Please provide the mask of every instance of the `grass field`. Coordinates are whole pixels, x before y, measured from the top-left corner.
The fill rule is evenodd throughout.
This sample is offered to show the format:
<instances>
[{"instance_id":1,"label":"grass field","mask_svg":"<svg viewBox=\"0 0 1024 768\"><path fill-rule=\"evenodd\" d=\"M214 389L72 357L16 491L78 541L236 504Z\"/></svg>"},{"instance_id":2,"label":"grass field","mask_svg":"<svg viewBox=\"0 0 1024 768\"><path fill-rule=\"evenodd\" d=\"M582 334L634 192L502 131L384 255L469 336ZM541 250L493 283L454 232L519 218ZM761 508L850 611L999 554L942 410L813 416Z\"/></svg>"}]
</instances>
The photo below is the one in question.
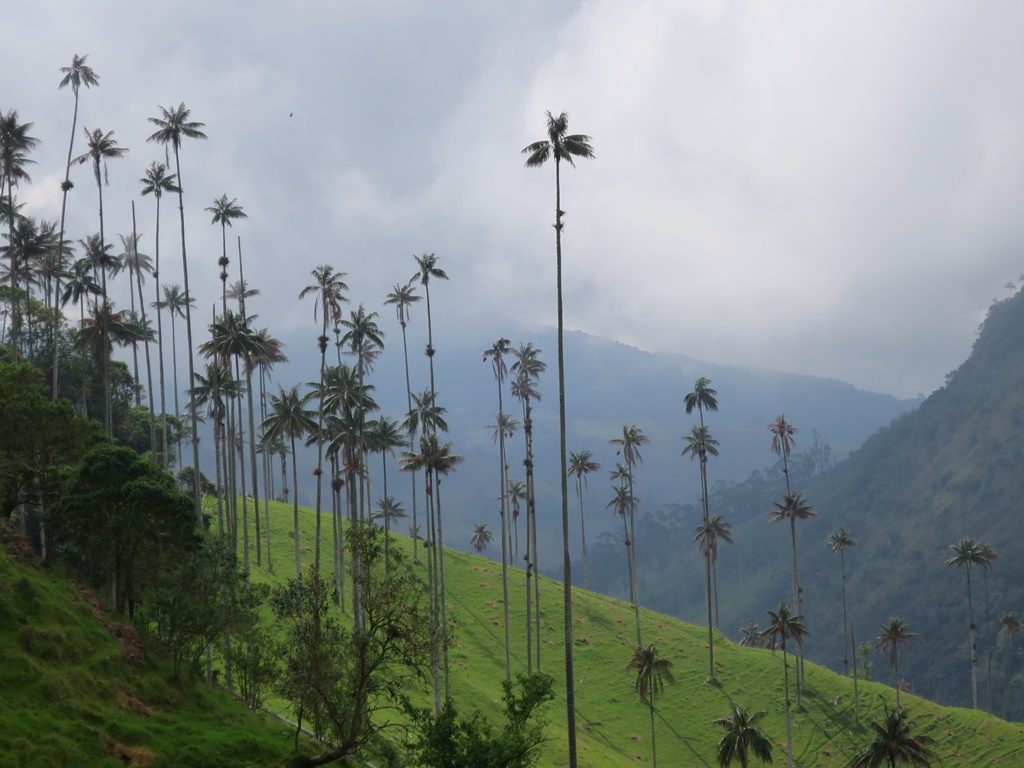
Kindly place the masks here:
<instances>
[{"instance_id":1,"label":"grass field","mask_svg":"<svg viewBox=\"0 0 1024 768\"><path fill-rule=\"evenodd\" d=\"M40 567L33 556L16 554L21 548L15 539L10 551L0 538L0 767L7 768L74 766L153 768L180 766L268 766L284 764L292 750L292 736L284 725L269 716L253 713L223 692L202 684L179 686L169 682L170 666L149 655L137 665L127 658L140 648L133 633L107 618L90 592L80 590L71 581Z\"/></svg>"},{"instance_id":2,"label":"grass field","mask_svg":"<svg viewBox=\"0 0 1024 768\"><path fill-rule=\"evenodd\" d=\"M712 766L720 731L711 721L728 714L733 703L766 713L762 727L775 744L776 764L786 764L782 653L742 647L717 635L715 651L718 686L707 684L707 630L654 612L641 611L645 644L654 643L660 656L670 660L675 681L656 702L658 762L665 766ZM633 689L633 675L625 669L633 654L633 614L630 604L578 589L573 593L579 765L596 768L650 764L649 713ZM497 717L504 666L500 562L449 550L445 561L449 614L457 629L450 657L452 695L461 713L479 710ZM841 766L870 738L869 720L881 713L883 700L894 703L893 689L879 682L860 683L859 718L854 717L853 680L808 663L803 708L794 712L794 757L799 766ZM929 736L944 766L1024 766L1024 727L975 711L942 707L905 693L901 697L919 733ZM549 736L541 766L566 765L563 636L561 583L541 577L542 669L555 677L556 700L546 708ZM252 554L253 580L279 584L294 573L291 506L271 503L274 574L257 567ZM513 671L525 671L525 584L523 571L514 568L510 574ZM302 567L312 564L314 513L300 509ZM326 574L331 570L330 517L323 515L322 564ZM411 540L398 536L398 545L411 554ZM808 627L816 635L830 630L814 625L812 616ZM878 665L875 678L888 679L888 670ZM429 704L429 687L425 684L419 701Z\"/></svg>"}]
</instances>

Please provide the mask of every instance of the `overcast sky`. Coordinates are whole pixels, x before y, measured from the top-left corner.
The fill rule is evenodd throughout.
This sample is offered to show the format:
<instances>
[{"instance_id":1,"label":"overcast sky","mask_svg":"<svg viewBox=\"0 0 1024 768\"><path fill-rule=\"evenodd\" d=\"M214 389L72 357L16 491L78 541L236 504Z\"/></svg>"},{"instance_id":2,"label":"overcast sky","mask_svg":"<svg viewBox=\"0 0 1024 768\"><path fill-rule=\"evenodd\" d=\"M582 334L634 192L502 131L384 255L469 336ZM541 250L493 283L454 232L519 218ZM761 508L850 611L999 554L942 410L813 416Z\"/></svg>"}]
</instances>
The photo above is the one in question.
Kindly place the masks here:
<instances>
[{"instance_id":1,"label":"overcast sky","mask_svg":"<svg viewBox=\"0 0 1024 768\"><path fill-rule=\"evenodd\" d=\"M436 252L453 279L436 293L439 323L452 330L492 323L497 338L505 315L554 324L553 169L525 170L518 150L544 134L544 110L569 111L571 131L591 134L598 157L564 173L566 325L656 351L671 351L714 362L765 367L841 378L862 387L906 396L933 390L966 355L987 307L1024 268L1024 45L1024 4L1017 2L683 2L679 0L467 2L99 2L12 0L5 4L0 109L15 108L40 140L31 185L18 190L32 215L57 218L73 101L70 90L57 91L60 68L82 53L101 77L100 87L82 91L76 154L84 150L81 127L110 129L129 154L108 164L107 233L130 232L130 204L145 167L164 150L145 141L158 106L186 102L210 139L183 144L182 159L193 293L205 308L216 294L220 235L203 209L222 193L238 198L250 218L234 226L246 252L246 277L263 291L261 318L281 330L311 325L312 305L296 299L313 265L328 262L347 273L353 299L377 310L390 285L411 275L414 253ZM74 168L68 232L76 239L98 229L91 172ZM181 280L173 203L163 208L163 280ZM152 255L153 200L137 201L143 250Z\"/></svg>"}]
</instances>

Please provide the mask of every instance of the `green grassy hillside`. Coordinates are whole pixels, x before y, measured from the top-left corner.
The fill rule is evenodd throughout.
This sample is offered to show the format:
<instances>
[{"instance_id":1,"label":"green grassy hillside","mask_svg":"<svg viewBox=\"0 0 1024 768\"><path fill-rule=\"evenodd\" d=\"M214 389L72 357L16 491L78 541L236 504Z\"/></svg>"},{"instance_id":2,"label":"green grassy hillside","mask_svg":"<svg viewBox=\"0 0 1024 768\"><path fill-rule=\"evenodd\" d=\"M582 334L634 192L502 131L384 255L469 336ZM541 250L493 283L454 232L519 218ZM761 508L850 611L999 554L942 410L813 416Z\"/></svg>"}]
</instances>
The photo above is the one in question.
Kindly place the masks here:
<instances>
[{"instance_id":1,"label":"green grassy hillside","mask_svg":"<svg viewBox=\"0 0 1024 768\"><path fill-rule=\"evenodd\" d=\"M151 656L139 661L140 647L132 631L107 619L95 597L66 579L40 568L13 538L6 547L0 529L0 767L5 768L51 768L57 766L158 768L162 766L271 766L284 764L291 752L292 738L286 727L268 716L254 714L226 695L201 683L184 689L168 682L169 668Z\"/></svg>"},{"instance_id":2,"label":"green grassy hillside","mask_svg":"<svg viewBox=\"0 0 1024 768\"><path fill-rule=\"evenodd\" d=\"M712 766L719 733L711 720L727 715L732 703L767 712L763 726L776 745L777 764L784 764L784 727L781 653L741 647L719 636L716 646L716 665L721 687L707 686L706 630L653 612L643 611L644 642L656 644L659 654L672 661L675 681L658 701L658 754L663 766ZM625 669L632 656L633 618L629 604L581 590L574 593L578 725L580 765L598 767L646 764L650 753L648 714L632 688L633 675ZM446 554L449 611L458 628L451 654L452 694L461 712L483 711L496 714L504 666L500 564L486 558L450 551ZM892 689L877 682L860 684L860 721L854 719L852 681L813 664L807 664L808 693L803 710L795 713L794 741L799 766L841 766L869 736L868 719L880 712L882 699L892 702ZM948 766L1024 765L1024 728L974 711L945 708L909 695L903 697L917 727L935 740L935 750ZM542 578L542 669L556 678L556 693L564 690L560 583ZM290 505L271 503L274 575L253 565L255 580L278 584L294 573ZM518 568L510 579L514 669L525 672L524 575ZM541 765L564 766L564 699L558 699L547 707L550 738ZM323 563L330 569L330 520L325 514ZM303 568L312 563L312 535L302 534ZM300 521L303 532L314 531L313 513L303 508ZM410 540L399 537L399 545L411 550ZM429 702L426 684L419 700Z\"/></svg>"}]
</instances>

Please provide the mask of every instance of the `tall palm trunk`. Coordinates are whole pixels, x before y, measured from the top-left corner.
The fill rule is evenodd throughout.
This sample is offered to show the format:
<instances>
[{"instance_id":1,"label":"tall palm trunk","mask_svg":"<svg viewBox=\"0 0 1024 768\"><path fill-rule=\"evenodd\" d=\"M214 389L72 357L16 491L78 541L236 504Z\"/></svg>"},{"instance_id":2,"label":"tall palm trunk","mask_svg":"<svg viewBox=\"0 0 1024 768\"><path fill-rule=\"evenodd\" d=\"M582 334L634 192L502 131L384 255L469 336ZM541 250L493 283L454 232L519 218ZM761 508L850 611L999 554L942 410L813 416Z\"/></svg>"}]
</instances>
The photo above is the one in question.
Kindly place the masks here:
<instances>
[{"instance_id":1,"label":"tall palm trunk","mask_svg":"<svg viewBox=\"0 0 1024 768\"><path fill-rule=\"evenodd\" d=\"M71 188L70 177L70 166L73 153L74 139L77 123L79 96L78 88L74 88L75 101L74 105L73 120L66 164L65 178L62 184L62 197L60 227L58 242L58 258L63 259L67 195ZM57 313L54 320L54 327L51 333L51 339L53 358L53 372L51 398L57 400L59 392L59 355L56 340L56 329L61 316ZM60 297L60 288L61 270L58 268L56 279L56 297Z\"/></svg>"},{"instance_id":2,"label":"tall palm trunk","mask_svg":"<svg viewBox=\"0 0 1024 768\"><path fill-rule=\"evenodd\" d=\"M213 428L216 478L216 492L218 524L218 532L223 536L226 531L225 526L224 505L222 498L224 490L223 483L221 454L223 437L223 425L221 415L215 410ZM218 406L215 403L215 409L219 410Z\"/></svg>"},{"instance_id":3,"label":"tall palm trunk","mask_svg":"<svg viewBox=\"0 0 1024 768\"><path fill-rule=\"evenodd\" d=\"M786 729L787 755L787 768L793 768L793 748L791 718L791 709L789 693L788 676L788 663L785 642L785 638L783 637L782 644L782 648L784 663L784 687L785 707Z\"/></svg>"},{"instance_id":4,"label":"tall palm trunk","mask_svg":"<svg viewBox=\"0 0 1024 768\"><path fill-rule=\"evenodd\" d=\"M112 437L112 417L111 410L112 406L110 373L109 330L108 325L109 315L106 274L106 266L101 264L101 286L103 302L103 318L101 322L101 346L102 370L104 389L104 421L107 437ZM97 183L99 206L100 240L100 251L101 257L105 252L104 216L103 211L102 183L97 173Z\"/></svg>"},{"instance_id":5,"label":"tall palm trunk","mask_svg":"<svg viewBox=\"0 0 1024 768\"><path fill-rule=\"evenodd\" d=\"M169 461L169 442L167 424L166 395L164 361L161 301L160 288L160 195L156 193L155 253L154 271L153 275L156 297L154 305L156 309L159 364L161 414L163 449L162 459L159 465L166 469ZM173 325L173 314L171 319Z\"/></svg>"},{"instance_id":6,"label":"tall palm trunk","mask_svg":"<svg viewBox=\"0 0 1024 768\"><path fill-rule=\"evenodd\" d=\"M506 467L505 428L503 414L502 378L500 370L500 356L497 362L498 369L497 384L499 410L498 415L499 469L499 487L502 563L503 615L504 640L505 644L505 680L511 683L511 660L508 577L509 547L509 529L507 517ZM529 615L527 615L527 642L529 650ZM527 576L527 589L529 593L529 570ZM531 671L528 660L528 675Z\"/></svg>"},{"instance_id":7,"label":"tall palm trunk","mask_svg":"<svg viewBox=\"0 0 1024 768\"><path fill-rule=\"evenodd\" d=\"M318 340L321 354L319 381L318 428L317 441L318 454L315 473L316 479L315 516L314 572L319 576L320 570L321 546L321 522L322 488L324 401L324 383L326 364L326 353L328 341L327 330L327 308L326 301L323 311L322 333ZM353 605L355 610L358 605Z\"/></svg>"},{"instance_id":8,"label":"tall palm trunk","mask_svg":"<svg viewBox=\"0 0 1024 768\"><path fill-rule=\"evenodd\" d=\"M256 452L256 437L252 377L252 370L256 363L255 359L245 359L244 364L246 379L248 417L250 439L249 443L250 449L249 454L252 479L252 488L256 544L257 565L262 565L261 548L260 499ZM241 241L238 237L239 278L242 289L239 295L239 306L242 322L246 324L245 287ZM272 570L272 564L269 537L269 523L267 529L267 536L266 557L268 570ZM266 499L264 499L264 506L266 512Z\"/></svg>"},{"instance_id":9,"label":"tall palm trunk","mask_svg":"<svg viewBox=\"0 0 1024 768\"><path fill-rule=\"evenodd\" d=\"M444 570L444 553L441 494L441 475L435 475L436 510L435 514L437 525L437 547L439 563L440 607L444 686L444 691L446 700L450 697L449 668L448 627L446 608L446 600Z\"/></svg>"},{"instance_id":10,"label":"tall palm trunk","mask_svg":"<svg viewBox=\"0 0 1024 768\"><path fill-rule=\"evenodd\" d=\"M535 655L537 670L541 669L541 636L539 571L536 517L536 501L534 477L532 420L532 408L527 397L525 405L526 416L524 422L527 440L526 444L527 456L527 535L529 543L530 555L528 566L533 574L534 601Z\"/></svg>"},{"instance_id":11,"label":"tall palm trunk","mask_svg":"<svg viewBox=\"0 0 1024 768\"><path fill-rule=\"evenodd\" d=\"M576 768L577 760L574 673L572 609L572 571L569 547L569 523L568 502L564 348L563 327L562 260L561 233L563 225L560 198L560 158L555 152L556 190L556 281L557 303L557 343L559 403L561 508L563 551L563 598L564 646L569 768Z\"/></svg>"},{"instance_id":12,"label":"tall palm trunk","mask_svg":"<svg viewBox=\"0 0 1024 768\"><path fill-rule=\"evenodd\" d=\"M149 404L151 451L155 461L157 454L157 449L152 372L149 347L149 336L147 332L144 343L147 379L147 388ZM136 225L135 204L132 200L132 227L133 247L135 258L135 275L143 327L148 331L148 326L142 289L141 272L138 268L138 238Z\"/></svg>"},{"instance_id":13,"label":"tall palm trunk","mask_svg":"<svg viewBox=\"0 0 1024 768\"><path fill-rule=\"evenodd\" d=\"M297 579L301 579L301 559L298 504L296 457L296 448L295 437L293 434L291 438L293 490L293 530L294 548L295 570Z\"/></svg>"},{"instance_id":14,"label":"tall palm trunk","mask_svg":"<svg viewBox=\"0 0 1024 768\"><path fill-rule=\"evenodd\" d=\"M643 647L642 641L641 622L639 608L639 586L637 582L637 558L635 524L635 502L633 480L633 462L627 458L627 469L629 488L629 532L631 556L629 563L631 592L635 617L636 641L638 649Z\"/></svg>"},{"instance_id":15,"label":"tall palm trunk","mask_svg":"<svg viewBox=\"0 0 1024 768\"><path fill-rule=\"evenodd\" d=\"M17 250L14 246L14 228L15 210L13 196L13 182L9 168L5 174L7 184L8 198L8 243L12 246L9 248L11 295L12 306L11 311L11 352L12 362L18 362L19 358L18 333L20 325L20 316L18 308Z\"/></svg>"},{"instance_id":16,"label":"tall palm trunk","mask_svg":"<svg viewBox=\"0 0 1024 768\"><path fill-rule=\"evenodd\" d=\"M405 377L407 400L407 413L412 412L412 401L406 328L407 322L400 322L402 333ZM411 473L412 509L412 523L414 532L418 527L417 513L417 491L416 472L414 469ZM413 542L414 561L418 562L419 558L418 551L418 538L414 535ZM415 429L410 427L409 436L410 451L415 446Z\"/></svg>"},{"instance_id":17,"label":"tall palm trunk","mask_svg":"<svg viewBox=\"0 0 1024 768\"><path fill-rule=\"evenodd\" d=\"M792 556L792 585L794 605L796 606L796 615L802 616L802 608L801 591L799 583L797 567L797 551L795 521L795 517L790 517ZM801 644L797 650L795 667L796 675L796 706L801 707L801 701L803 682L803 649ZM787 496L792 493L788 465L788 458L789 450L784 439L782 443L783 470L786 484Z\"/></svg>"},{"instance_id":18,"label":"tall palm trunk","mask_svg":"<svg viewBox=\"0 0 1024 768\"><path fill-rule=\"evenodd\" d=\"M335 599L336 604L340 606L343 612L345 609L344 580L344 532L343 523L340 518L341 498L341 486L336 481L339 475L339 470L336 451L330 457L332 472L332 484L331 482L334 522L334 565Z\"/></svg>"},{"instance_id":19,"label":"tall palm trunk","mask_svg":"<svg viewBox=\"0 0 1024 768\"><path fill-rule=\"evenodd\" d=\"M437 566L437 545L434 508L435 504L432 483L432 472L428 466L424 469L427 524L426 543L428 566L428 596L430 647L433 700L435 718L441 714L441 686L439 640L440 625L438 613Z\"/></svg>"},{"instance_id":20,"label":"tall palm trunk","mask_svg":"<svg viewBox=\"0 0 1024 768\"><path fill-rule=\"evenodd\" d=\"M581 554L583 573L584 588L589 588L589 575L588 558L586 542L585 525L583 494L583 481L581 476L577 476L577 493L580 511L581 537Z\"/></svg>"},{"instance_id":21,"label":"tall palm trunk","mask_svg":"<svg viewBox=\"0 0 1024 768\"><path fill-rule=\"evenodd\" d=\"M847 605L846 587L845 554L844 550L840 548L841 562L841 581L843 612L844 644L844 657L843 661L844 667L844 675L848 675L848 658L847 653L850 647L849 640L849 625Z\"/></svg>"},{"instance_id":22,"label":"tall palm trunk","mask_svg":"<svg viewBox=\"0 0 1024 768\"><path fill-rule=\"evenodd\" d=\"M966 567L969 613L970 664L971 694L972 708L977 709L977 670L976 647L976 626L973 617L973 602L971 572L970 562L968 562Z\"/></svg>"},{"instance_id":23,"label":"tall palm trunk","mask_svg":"<svg viewBox=\"0 0 1024 768\"><path fill-rule=\"evenodd\" d=\"M185 296L185 311L189 380L189 392L193 390L195 379L191 316L191 295L189 286L183 196L184 184L180 169L180 160L178 147L175 143L174 150L178 190L183 280ZM195 407L194 396L190 394L190 410L192 457L194 473L193 496L197 526L201 529L203 526L198 438L198 415Z\"/></svg>"},{"instance_id":24,"label":"tall palm trunk","mask_svg":"<svg viewBox=\"0 0 1024 768\"><path fill-rule=\"evenodd\" d=\"M264 501L264 524L265 530L268 571L272 572L273 566L271 556L271 534L269 502L273 497L273 484L272 457L266 449L263 453L263 463L265 490ZM260 397L261 425L266 419L266 397L264 367L261 363L259 371Z\"/></svg>"}]
</instances>

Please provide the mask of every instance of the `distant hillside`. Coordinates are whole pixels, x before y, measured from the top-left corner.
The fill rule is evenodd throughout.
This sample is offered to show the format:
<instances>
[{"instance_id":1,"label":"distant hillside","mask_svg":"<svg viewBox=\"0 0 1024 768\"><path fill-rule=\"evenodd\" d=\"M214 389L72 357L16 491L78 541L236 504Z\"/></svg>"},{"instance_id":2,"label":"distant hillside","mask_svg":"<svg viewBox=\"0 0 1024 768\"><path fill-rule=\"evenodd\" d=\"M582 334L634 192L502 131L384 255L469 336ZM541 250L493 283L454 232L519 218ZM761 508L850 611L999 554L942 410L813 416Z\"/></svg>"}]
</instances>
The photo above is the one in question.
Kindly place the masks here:
<instances>
[{"instance_id":1,"label":"distant hillside","mask_svg":"<svg viewBox=\"0 0 1024 768\"><path fill-rule=\"evenodd\" d=\"M569 450L590 449L602 467L588 482L599 500L588 526L595 536L603 530L613 530L616 522L604 506L610 494L606 477L617 459L607 441L621 434L622 425L638 424L651 439L636 475L641 510L655 510L662 504L697 498L690 460L681 457L682 436L695 420L684 413L682 398L699 376L711 377L722 407L714 419L714 434L721 444L721 458L714 467L713 480L739 480L770 461L766 425L781 411L804 427L808 441L813 427L831 446L833 458L841 459L879 428L917 403L859 390L838 380L709 364L678 355L655 354L575 331L566 337ZM498 522L497 451L490 434L497 410L496 384L489 363L483 363L482 352L502 333L516 345L529 341L539 348L550 369L541 378L542 401L535 406L536 481L541 542L541 565L559 562L558 416L555 362L556 342L553 329L502 324L490 317L486 325L500 330L464 329L461 334L469 339L453 343L435 330L438 403L448 409L449 438L466 460L446 485L451 507L452 542L467 542L475 522ZM378 320L387 333L387 347L369 378L384 414L399 418L407 410L400 332L389 312ZM320 363L314 333L287 336L288 363L275 368L275 380L286 386L313 379ZM423 353L425 330L414 321L408 327L412 386L417 392L428 385L426 359ZM522 436L518 433L510 443L509 467L513 478L522 475ZM388 485L408 509L407 477ZM300 475L309 478L316 452L310 449L300 459ZM314 485L303 481L299 498L304 503L313 504ZM505 391L505 408L521 419L520 406ZM380 461L369 468L376 482ZM573 541L572 553L579 553L579 541Z\"/></svg>"},{"instance_id":2,"label":"distant hillside","mask_svg":"<svg viewBox=\"0 0 1024 768\"><path fill-rule=\"evenodd\" d=\"M805 614L813 635L807 647L811 658L841 669L842 653L839 560L824 544L827 534L841 526L849 528L859 544L847 553L850 610L858 640L872 639L889 615L901 615L917 635L900 668L919 694L948 703L969 703L969 656L965 572L944 566L952 544L967 535L992 545L1000 556L986 577L990 603L986 614L984 572L974 569L975 620L979 627L979 703L1016 719L1024 719L1024 656L996 647L995 636L1002 611L1024 611L1024 527L1020 513L1024 479L1024 295L994 304L969 357L920 407L877 433L840 465L799 486L821 517L797 524ZM765 609L790 598L789 541L787 525L767 522L773 496L764 497L760 516L733 529L735 545L723 545L717 564L723 629L734 636L743 622L762 620ZM649 520L639 542L642 557L656 564L646 572L661 609L701 621L703 582L699 558L691 541L696 511ZM991 659L992 691L986 691L988 641L993 643ZM620 543L608 541L596 556L621 549ZM806 433L797 435L797 451L806 446ZM807 427L793 411L793 423Z\"/></svg>"}]
</instances>

